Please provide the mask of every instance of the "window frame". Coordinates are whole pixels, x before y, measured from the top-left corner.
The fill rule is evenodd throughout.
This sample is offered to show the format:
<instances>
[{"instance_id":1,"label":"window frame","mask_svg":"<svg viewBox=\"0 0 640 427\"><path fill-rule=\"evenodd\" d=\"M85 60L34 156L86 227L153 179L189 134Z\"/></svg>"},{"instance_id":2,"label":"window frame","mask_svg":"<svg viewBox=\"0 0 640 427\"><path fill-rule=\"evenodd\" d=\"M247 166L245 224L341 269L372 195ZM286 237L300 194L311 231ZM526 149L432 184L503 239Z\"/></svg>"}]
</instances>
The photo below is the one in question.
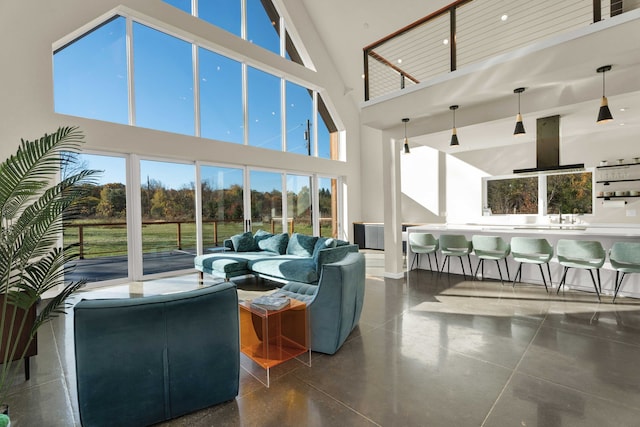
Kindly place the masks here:
<instances>
[{"instance_id":1,"label":"window frame","mask_svg":"<svg viewBox=\"0 0 640 427\"><path fill-rule=\"evenodd\" d=\"M548 213L547 198L547 176L575 174L578 173L590 173L592 186L591 193L591 204L592 206L591 213L581 213L581 215L590 217L594 215L596 203L596 191L595 168L590 167L579 171L552 171L536 174L514 174L482 177L482 203L481 212L485 216L485 210L489 208L488 201L488 188L487 183L490 181L511 179L518 178L526 178L537 177L538 185L538 210L536 214L517 214L510 213L504 214L498 213L491 213L492 216L502 216L515 215L523 217L547 217L553 215L557 215L557 213ZM563 213L571 214L571 212L563 212Z\"/></svg>"}]
</instances>

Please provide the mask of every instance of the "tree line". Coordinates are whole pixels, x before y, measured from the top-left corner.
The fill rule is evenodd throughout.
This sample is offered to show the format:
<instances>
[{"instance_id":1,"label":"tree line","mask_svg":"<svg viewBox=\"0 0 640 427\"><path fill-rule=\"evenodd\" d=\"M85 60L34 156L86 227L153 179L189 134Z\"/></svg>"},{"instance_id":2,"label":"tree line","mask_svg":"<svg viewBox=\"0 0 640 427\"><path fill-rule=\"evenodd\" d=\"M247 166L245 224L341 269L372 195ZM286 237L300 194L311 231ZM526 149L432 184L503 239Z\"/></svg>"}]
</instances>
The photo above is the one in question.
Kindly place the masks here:
<instances>
[{"instance_id":1,"label":"tree line","mask_svg":"<svg viewBox=\"0 0 640 427\"><path fill-rule=\"evenodd\" d=\"M195 193L194 186L177 189L166 188L160 181L150 179L141 190L141 202L142 220L147 221L161 220L192 221L195 217ZM85 219L99 219L113 221L126 221L126 186L121 183L110 183L99 185L88 185L88 195L79 202L77 207L78 217ZM243 221L244 217L243 187L239 185L232 185L224 189L215 189L205 182L202 187L202 213L205 220ZM282 192L276 189L269 191L251 190L251 217L267 220L282 213ZM291 218L302 220L311 217L311 193L309 187L305 186L297 193L287 192L288 213ZM319 192L320 217L331 217L332 198L330 191L323 188Z\"/></svg>"}]
</instances>

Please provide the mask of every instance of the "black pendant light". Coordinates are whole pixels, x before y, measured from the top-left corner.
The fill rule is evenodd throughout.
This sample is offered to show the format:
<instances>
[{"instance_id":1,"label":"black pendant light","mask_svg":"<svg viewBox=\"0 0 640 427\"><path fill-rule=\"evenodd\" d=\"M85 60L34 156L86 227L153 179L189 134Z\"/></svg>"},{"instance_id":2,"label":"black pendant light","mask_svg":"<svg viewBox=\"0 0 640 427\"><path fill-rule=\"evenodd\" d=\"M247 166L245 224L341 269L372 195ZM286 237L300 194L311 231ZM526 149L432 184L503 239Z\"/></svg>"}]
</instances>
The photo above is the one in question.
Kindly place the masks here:
<instances>
[{"instance_id":1,"label":"black pendant light","mask_svg":"<svg viewBox=\"0 0 640 427\"><path fill-rule=\"evenodd\" d=\"M605 95L605 72L611 70L612 66L611 65L608 65L597 68L597 73L602 73L603 81L602 79L603 89L603 94L601 100L601 104L598 115L597 123L605 123L613 120L612 115L608 106L608 101Z\"/></svg>"},{"instance_id":2,"label":"black pendant light","mask_svg":"<svg viewBox=\"0 0 640 427\"><path fill-rule=\"evenodd\" d=\"M518 93L518 113L516 119L516 127L515 125L514 135L522 135L526 133L524 128L523 121L520 108L520 94L525 91L525 88L521 87L522 88L518 88L514 89L514 93Z\"/></svg>"},{"instance_id":3,"label":"black pendant light","mask_svg":"<svg viewBox=\"0 0 640 427\"><path fill-rule=\"evenodd\" d=\"M403 118L402 121L404 124L404 153L406 154L410 154L410 150L408 142L408 140L406 132L406 127L407 121L408 123L410 119L408 118Z\"/></svg>"},{"instance_id":4,"label":"black pendant light","mask_svg":"<svg viewBox=\"0 0 640 427\"><path fill-rule=\"evenodd\" d=\"M453 125L451 138L450 142L450 146L458 146L459 144L458 136L457 135L457 131L455 123L455 111L460 107L457 105L453 105L448 108L453 111Z\"/></svg>"}]
</instances>

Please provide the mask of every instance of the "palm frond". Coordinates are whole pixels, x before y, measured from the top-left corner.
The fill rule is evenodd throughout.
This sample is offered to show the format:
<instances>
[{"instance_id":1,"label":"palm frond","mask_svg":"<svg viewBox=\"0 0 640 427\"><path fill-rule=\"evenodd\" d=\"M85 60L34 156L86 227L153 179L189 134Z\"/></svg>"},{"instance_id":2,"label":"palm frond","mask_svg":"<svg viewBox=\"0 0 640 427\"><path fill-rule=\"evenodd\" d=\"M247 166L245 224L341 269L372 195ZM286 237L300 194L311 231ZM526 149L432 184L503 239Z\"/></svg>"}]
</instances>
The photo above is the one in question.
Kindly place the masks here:
<instances>
[{"instance_id":1,"label":"palm frond","mask_svg":"<svg viewBox=\"0 0 640 427\"><path fill-rule=\"evenodd\" d=\"M75 211L78 200L86 195L97 171L83 170L69 176L60 176L63 168L73 169L73 163L78 159L72 152L77 152L84 137L76 127L62 127L52 134L45 134L42 138L32 141L22 140L17 152L0 164L0 292L4 297L0 307L0 331L12 331L23 332L24 322L15 323L15 316L6 320L5 314L15 312L19 308L30 310L48 290L58 293L38 314L35 323L28 336L33 339L38 328L53 316L64 313L66 299L74 292L83 286L85 282L65 282L64 277L70 270L70 262L79 256L73 246L59 247L66 218ZM8 375L9 367L18 365L7 362L15 356L17 342L11 339L6 348L14 348L0 355L0 402L7 391L13 377Z\"/></svg>"},{"instance_id":2,"label":"palm frond","mask_svg":"<svg viewBox=\"0 0 640 427\"><path fill-rule=\"evenodd\" d=\"M60 169L60 152L66 150L77 150L82 140L82 134L77 127L62 127L52 134L46 134L38 140L30 141L21 140L21 144L16 153L0 164L0 176L2 176L3 184L0 188L0 210L3 218L13 218L16 213L20 211L29 198L38 193L38 191L47 186L50 180Z\"/></svg>"}]
</instances>

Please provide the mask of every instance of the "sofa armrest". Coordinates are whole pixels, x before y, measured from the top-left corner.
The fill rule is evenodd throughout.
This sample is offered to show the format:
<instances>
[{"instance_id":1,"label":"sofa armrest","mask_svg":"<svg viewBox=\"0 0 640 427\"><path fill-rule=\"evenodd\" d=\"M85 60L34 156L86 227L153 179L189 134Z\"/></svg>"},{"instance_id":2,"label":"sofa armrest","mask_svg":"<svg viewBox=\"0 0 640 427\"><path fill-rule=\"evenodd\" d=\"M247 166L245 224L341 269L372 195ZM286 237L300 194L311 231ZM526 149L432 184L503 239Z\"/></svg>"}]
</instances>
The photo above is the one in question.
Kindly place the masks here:
<instances>
[{"instance_id":1,"label":"sofa armrest","mask_svg":"<svg viewBox=\"0 0 640 427\"><path fill-rule=\"evenodd\" d=\"M298 282L289 282L284 285L280 290L301 295L315 295L317 291L318 287L317 285Z\"/></svg>"},{"instance_id":2,"label":"sofa armrest","mask_svg":"<svg viewBox=\"0 0 640 427\"><path fill-rule=\"evenodd\" d=\"M339 261L343 259L348 253L354 252L358 252L358 246L354 244L338 246L337 247L324 249L318 251L316 265L316 270L319 276L323 265Z\"/></svg>"},{"instance_id":3,"label":"sofa armrest","mask_svg":"<svg viewBox=\"0 0 640 427\"><path fill-rule=\"evenodd\" d=\"M233 243L231 239L225 239L223 243L223 248L224 246L225 250L229 250L233 251L234 249Z\"/></svg>"}]
</instances>

